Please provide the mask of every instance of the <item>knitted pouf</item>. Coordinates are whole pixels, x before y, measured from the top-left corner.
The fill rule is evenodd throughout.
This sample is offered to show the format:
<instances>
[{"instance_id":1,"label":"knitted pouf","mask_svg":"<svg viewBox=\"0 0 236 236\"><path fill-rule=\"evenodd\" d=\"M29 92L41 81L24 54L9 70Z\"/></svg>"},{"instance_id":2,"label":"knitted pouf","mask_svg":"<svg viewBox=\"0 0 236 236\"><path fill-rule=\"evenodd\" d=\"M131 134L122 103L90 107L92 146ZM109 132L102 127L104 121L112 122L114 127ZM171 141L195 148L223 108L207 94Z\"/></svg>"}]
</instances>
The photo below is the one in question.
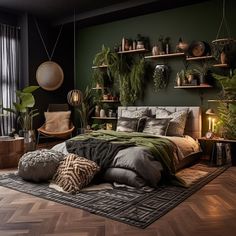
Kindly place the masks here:
<instances>
[{"instance_id":1,"label":"knitted pouf","mask_svg":"<svg viewBox=\"0 0 236 236\"><path fill-rule=\"evenodd\" d=\"M57 170L58 167L61 160L63 160L65 155L63 153L53 150L41 149L43 150L38 150L31 152L29 152L25 154L20 158L18 166L18 175L22 177L25 180L36 182L38 182L47 181L51 179Z\"/></svg>"}]
</instances>

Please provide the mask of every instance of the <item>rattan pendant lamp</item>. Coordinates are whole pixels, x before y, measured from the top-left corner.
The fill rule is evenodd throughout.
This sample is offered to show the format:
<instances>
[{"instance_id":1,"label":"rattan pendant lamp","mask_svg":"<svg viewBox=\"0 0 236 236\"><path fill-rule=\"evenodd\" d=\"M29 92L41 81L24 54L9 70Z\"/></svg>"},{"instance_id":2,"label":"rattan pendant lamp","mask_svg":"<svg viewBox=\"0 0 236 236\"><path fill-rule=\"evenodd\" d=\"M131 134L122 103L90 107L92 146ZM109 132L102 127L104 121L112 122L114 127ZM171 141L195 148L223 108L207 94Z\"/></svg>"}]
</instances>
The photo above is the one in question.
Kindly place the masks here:
<instances>
[{"instance_id":1,"label":"rattan pendant lamp","mask_svg":"<svg viewBox=\"0 0 236 236\"><path fill-rule=\"evenodd\" d=\"M67 100L70 105L75 107L80 105L82 101L83 98L82 93L81 91L77 89L72 89L74 90L69 91L67 95ZM74 87L76 84L76 50L75 52L76 48L76 24L75 13L75 9L74 12L74 17L73 26L74 44L73 46L74 50L74 59L73 57L74 65Z\"/></svg>"},{"instance_id":2,"label":"rattan pendant lamp","mask_svg":"<svg viewBox=\"0 0 236 236\"><path fill-rule=\"evenodd\" d=\"M51 53L49 53L49 51L46 46L45 42L43 38L37 21L34 19L36 27L45 50L48 58L48 61L46 61L39 65L36 72L36 79L41 88L48 91L52 91L57 89L62 85L64 78L64 74L62 69L59 64L53 61L52 60L53 55L57 45L62 31L63 25L64 24L61 25L57 38L55 42Z\"/></svg>"}]
</instances>

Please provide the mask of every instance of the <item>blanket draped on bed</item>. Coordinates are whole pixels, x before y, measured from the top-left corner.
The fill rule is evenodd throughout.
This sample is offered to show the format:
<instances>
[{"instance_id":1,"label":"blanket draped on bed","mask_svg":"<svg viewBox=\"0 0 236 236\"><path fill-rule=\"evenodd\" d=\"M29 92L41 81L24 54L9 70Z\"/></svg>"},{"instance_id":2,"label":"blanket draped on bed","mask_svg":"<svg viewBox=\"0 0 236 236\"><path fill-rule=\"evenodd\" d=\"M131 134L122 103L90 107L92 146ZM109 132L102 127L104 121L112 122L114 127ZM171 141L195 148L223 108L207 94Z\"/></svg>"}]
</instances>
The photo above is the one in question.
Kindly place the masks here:
<instances>
[{"instance_id":1,"label":"blanket draped on bed","mask_svg":"<svg viewBox=\"0 0 236 236\"><path fill-rule=\"evenodd\" d=\"M161 161L163 165L165 177L170 178L172 182L173 182L179 185L184 185L182 180L175 176L174 155L175 144L171 141L167 139L154 136L142 133L136 132L131 133L123 132L109 131L105 130L103 131L99 131L77 136L67 141L66 145L68 152L76 153L94 161L99 165L101 169L106 169L113 159L117 151L129 146L134 145L147 147L152 153L156 160ZM110 155L108 154L110 147L112 151ZM98 144L98 148L96 151L96 142ZM102 148L106 148L103 152Z\"/></svg>"},{"instance_id":2,"label":"blanket draped on bed","mask_svg":"<svg viewBox=\"0 0 236 236\"><path fill-rule=\"evenodd\" d=\"M102 172L105 168L106 170L112 162L117 153L121 150L128 147L134 146L136 144L133 142L111 142L104 140L92 138L87 138L89 139L77 141L79 140L68 140L66 143L66 147L68 152L73 153L91 160L98 164Z\"/></svg>"}]
</instances>

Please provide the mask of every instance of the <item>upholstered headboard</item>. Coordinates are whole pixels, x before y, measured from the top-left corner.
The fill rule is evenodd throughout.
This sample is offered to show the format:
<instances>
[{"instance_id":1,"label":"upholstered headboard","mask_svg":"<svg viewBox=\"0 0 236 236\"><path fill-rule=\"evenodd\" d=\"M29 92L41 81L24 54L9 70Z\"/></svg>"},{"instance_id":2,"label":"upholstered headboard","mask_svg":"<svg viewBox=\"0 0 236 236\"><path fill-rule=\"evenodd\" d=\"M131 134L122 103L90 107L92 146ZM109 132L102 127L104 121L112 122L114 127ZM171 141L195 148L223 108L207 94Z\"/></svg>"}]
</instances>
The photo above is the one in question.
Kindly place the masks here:
<instances>
[{"instance_id":1,"label":"upholstered headboard","mask_svg":"<svg viewBox=\"0 0 236 236\"><path fill-rule=\"evenodd\" d=\"M164 108L169 111L172 112L179 111L188 108L189 110L188 118L187 118L185 130L185 134L188 135L189 135L194 138L198 138L201 137L202 127L201 108L199 107L192 106L188 107L180 106L119 106L118 109L118 118L122 116L122 111L124 110L128 110L133 111L141 109L146 108L150 109L151 116L155 116L156 110L158 108Z\"/></svg>"}]
</instances>

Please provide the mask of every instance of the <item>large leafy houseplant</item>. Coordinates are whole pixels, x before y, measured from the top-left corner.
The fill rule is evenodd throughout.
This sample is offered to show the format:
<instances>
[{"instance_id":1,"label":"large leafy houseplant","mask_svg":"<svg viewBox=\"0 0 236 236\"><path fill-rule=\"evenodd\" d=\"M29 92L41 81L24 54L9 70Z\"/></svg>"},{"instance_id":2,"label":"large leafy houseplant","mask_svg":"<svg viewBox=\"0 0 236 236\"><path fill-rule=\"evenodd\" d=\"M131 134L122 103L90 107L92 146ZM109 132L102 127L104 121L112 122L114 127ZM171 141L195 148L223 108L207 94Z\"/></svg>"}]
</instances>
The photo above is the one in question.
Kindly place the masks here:
<instances>
[{"instance_id":1,"label":"large leafy houseplant","mask_svg":"<svg viewBox=\"0 0 236 236\"><path fill-rule=\"evenodd\" d=\"M218 112L218 126L222 128L222 133L225 138L234 139L236 139L236 71L235 69L232 75L233 76L224 76L216 74L213 74L213 77L219 81L222 87L222 90L220 95L221 97L219 101Z\"/></svg>"},{"instance_id":2,"label":"large leafy houseplant","mask_svg":"<svg viewBox=\"0 0 236 236\"><path fill-rule=\"evenodd\" d=\"M17 101L13 103L14 108L3 108L3 110L10 112L15 113L17 117L17 121L23 131L33 130L33 118L39 114L36 109L31 109L34 107L35 103L34 95L32 93L40 87L38 86L29 86L21 90L17 90L16 93Z\"/></svg>"}]
</instances>

